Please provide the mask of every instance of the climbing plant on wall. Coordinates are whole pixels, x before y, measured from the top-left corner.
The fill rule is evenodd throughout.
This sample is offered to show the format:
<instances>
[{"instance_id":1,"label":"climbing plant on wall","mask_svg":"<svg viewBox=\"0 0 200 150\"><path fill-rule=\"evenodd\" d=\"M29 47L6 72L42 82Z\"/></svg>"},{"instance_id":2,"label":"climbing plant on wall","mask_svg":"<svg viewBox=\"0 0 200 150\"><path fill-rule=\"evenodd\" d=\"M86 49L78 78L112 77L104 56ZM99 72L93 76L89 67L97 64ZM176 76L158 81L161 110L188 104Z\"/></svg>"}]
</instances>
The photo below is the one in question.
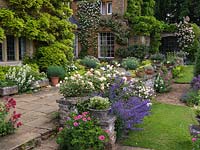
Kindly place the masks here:
<instances>
[{"instance_id":1,"label":"climbing plant on wall","mask_svg":"<svg viewBox=\"0 0 200 150\"><path fill-rule=\"evenodd\" d=\"M82 56L87 54L88 49L92 48L93 50L93 54L95 55L97 51L97 45L98 39L97 41L98 35L98 29L100 21L100 1L98 0L85 1L87 0L79 2L78 6L78 10L77 17L78 15L80 29L78 33L79 40L81 44L81 49L82 47L81 54Z\"/></svg>"},{"instance_id":2,"label":"climbing plant on wall","mask_svg":"<svg viewBox=\"0 0 200 150\"><path fill-rule=\"evenodd\" d=\"M14 35L15 37L19 37L23 36L31 40L37 41L37 48L42 47L52 48L56 44L63 54L67 55L67 59L71 59L73 55L73 50L72 46L74 37L72 32L75 26L71 24L67 19L72 15L72 11L69 6L70 0L13 0L6 0L8 7L4 8L5 9L0 9L0 41L4 34L2 33ZM37 60L38 59L44 56L38 56ZM54 64L51 61L49 65Z\"/></svg>"}]
</instances>

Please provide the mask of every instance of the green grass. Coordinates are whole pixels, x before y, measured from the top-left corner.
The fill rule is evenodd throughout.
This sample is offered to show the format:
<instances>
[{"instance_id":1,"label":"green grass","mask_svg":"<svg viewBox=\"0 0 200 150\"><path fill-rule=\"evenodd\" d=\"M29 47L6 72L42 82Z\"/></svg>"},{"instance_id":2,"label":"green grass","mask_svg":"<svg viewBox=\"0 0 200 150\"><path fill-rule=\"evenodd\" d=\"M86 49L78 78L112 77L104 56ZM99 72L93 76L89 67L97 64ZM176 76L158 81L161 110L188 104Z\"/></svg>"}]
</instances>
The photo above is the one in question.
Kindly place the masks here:
<instances>
[{"instance_id":1,"label":"green grass","mask_svg":"<svg viewBox=\"0 0 200 150\"><path fill-rule=\"evenodd\" d=\"M183 69L182 76L176 79L175 78L175 83L190 83L193 77L194 67L193 65L186 65L188 66L184 66Z\"/></svg>"},{"instance_id":2,"label":"green grass","mask_svg":"<svg viewBox=\"0 0 200 150\"><path fill-rule=\"evenodd\" d=\"M139 126L143 128L143 130L141 131L131 131L129 134L128 138L121 142L125 145L133 146L138 147L148 148L156 150L192 150L192 145L190 133L188 128L190 124L196 124L196 122L194 118L194 113L192 109L188 107L178 106L166 104L155 103L152 108L152 112L151 116L146 117L143 124Z\"/></svg>"}]
</instances>

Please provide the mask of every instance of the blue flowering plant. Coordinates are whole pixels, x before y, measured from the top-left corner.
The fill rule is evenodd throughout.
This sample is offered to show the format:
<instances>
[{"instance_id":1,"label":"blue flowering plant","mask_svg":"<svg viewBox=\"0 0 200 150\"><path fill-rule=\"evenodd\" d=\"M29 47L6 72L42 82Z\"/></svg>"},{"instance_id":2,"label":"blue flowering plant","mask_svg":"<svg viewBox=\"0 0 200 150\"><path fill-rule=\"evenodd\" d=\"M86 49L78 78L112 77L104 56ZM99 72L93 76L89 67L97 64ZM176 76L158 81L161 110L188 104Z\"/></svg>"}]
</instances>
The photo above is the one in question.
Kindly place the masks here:
<instances>
[{"instance_id":1,"label":"blue flowering plant","mask_svg":"<svg viewBox=\"0 0 200 150\"><path fill-rule=\"evenodd\" d=\"M191 83L191 85L192 89L197 90L195 91L200 90L200 75L199 75L195 77L194 77Z\"/></svg>"}]
</instances>

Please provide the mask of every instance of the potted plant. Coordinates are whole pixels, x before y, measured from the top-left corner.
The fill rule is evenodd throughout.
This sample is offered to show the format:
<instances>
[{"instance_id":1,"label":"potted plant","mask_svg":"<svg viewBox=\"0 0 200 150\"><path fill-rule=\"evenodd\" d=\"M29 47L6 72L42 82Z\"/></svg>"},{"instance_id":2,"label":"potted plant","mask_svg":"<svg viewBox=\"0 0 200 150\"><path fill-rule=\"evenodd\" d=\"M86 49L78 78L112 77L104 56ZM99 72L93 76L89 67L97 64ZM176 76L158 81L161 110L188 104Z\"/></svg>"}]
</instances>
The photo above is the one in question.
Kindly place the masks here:
<instances>
[{"instance_id":1,"label":"potted plant","mask_svg":"<svg viewBox=\"0 0 200 150\"><path fill-rule=\"evenodd\" d=\"M144 68L145 72L147 75L151 75L154 74L154 69L152 65L146 65Z\"/></svg>"},{"instance_id":2,"label":"potted plant","mask_svg":"<svg viewBox=\"0 0 200 150\"><path fill-rule=\"evenodd\" d=\"M65 75L65 71L63 67L59 66L49 66L47 69L47 75L50 79L53 86L56 86L58 84L59 80L59 79L63 79Z\"/></svg>"},{"instance_id":3,"label":"potted plant","mask_svg":"<svg viewBox=\"0 0 200 150\"><path fill-rule=\"evenodd\" d=\"M108 117L109 110L111 109L111 104L108 98L104 98L100 96L95 96L89 99L89 105L88 103L89 109L90 111L92 116L100 120L104 119Z\"/></svg>"},{"instance_id":4,"label":"potted plant","mask_svg":"<svg viewBox=\"0 0 200 150\"><path fill-rule=\"evenodd\" d=\"M137 77L141 78L144 77L145 73L144 68L142 65L141 67L137 68L136 72L135 72Z\"/></svg>"},{"instance_id":5,"label":"potted plant","mask_svg":"<svg viewBox=\"0 0 200 150\"><path fill-rule=\"evenodd\" d=\"M160 53L157 53L155 54L150 57L153 62L156 66L160 66L162 61L163 61L165 57L164 56L164 55Z\"/></svg>"}]
</instances>

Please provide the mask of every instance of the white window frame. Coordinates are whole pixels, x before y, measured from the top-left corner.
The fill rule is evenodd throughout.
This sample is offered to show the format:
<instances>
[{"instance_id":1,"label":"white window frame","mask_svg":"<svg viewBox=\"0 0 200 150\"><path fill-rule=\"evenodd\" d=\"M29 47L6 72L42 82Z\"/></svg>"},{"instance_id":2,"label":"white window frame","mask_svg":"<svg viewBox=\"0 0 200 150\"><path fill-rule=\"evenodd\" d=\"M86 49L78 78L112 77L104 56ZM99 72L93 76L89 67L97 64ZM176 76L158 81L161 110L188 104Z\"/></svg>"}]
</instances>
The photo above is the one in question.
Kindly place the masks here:
<instances>
[{"instance_id":1,"label":"white window frame","mask_svg":"<svg viewBox=\"0 0 200 150\"><path fill-rule=\"evenodd\" d=\"M106 9L107 15L112 15L112 2L105 3L107 4L107 11ZM109 8L109 3L111 7L110 8L111 12L108 12Z\"/></svg>"},{"instance_id":2,"label":"white window frame","mask_svg":"<svg viewBox=\"0 0 200 150\"><path fill-rule=\"evenodd\" d=\"M105 57L101 56L101 33L98 33L98 58L103 58L112 59L115 57ZM115 44L115 39L112 41L114 42L113 45ZM111 32L103 32L105 33L109 33ZM113 48L114 53L115 51L115 49ZM111 34L112 34L113 33L111 33ZM113 36L114 36L114 35L113 34Z\"/></svg>"},{"instance_id":3,"label":"white window frame","mask_svg":"<svg viewBox=\"0 0 200 150\"><path fill-rule=\"evenodd\" d=\"M78 58L79 51L78 50L78 36L79 35L75 34L74 44L75 50L74 49L75 55L75 57Z\"/></svg>"},{"instance_id":4,"label":"white window frame","mask_svg":"<svg viewBox=\"0 0 200 150\"><path fill-rule=\"evenodd\" d=\"M101 1L100 12L102 15L106 15L106 11L107 12L105 5L106 7L106 3ZM103 6L103 4L104 4L104 5Z\"/></svg>"}]
</instances>

